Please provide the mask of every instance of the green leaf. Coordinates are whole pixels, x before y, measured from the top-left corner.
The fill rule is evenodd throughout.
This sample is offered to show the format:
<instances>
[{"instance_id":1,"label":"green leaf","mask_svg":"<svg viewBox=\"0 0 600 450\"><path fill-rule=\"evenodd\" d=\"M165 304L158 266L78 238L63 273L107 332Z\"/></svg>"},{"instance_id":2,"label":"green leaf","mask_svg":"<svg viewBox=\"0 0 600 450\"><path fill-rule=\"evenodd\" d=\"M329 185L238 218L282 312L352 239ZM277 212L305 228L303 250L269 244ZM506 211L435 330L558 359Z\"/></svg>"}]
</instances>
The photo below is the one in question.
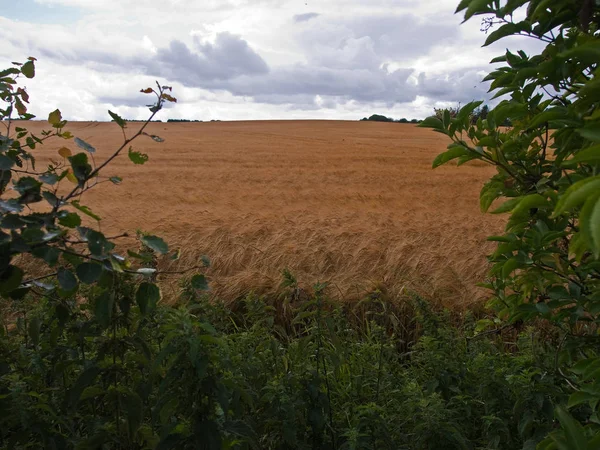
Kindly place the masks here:
<instances>
[{"instance_id":1,"label":"green leaf","mask_svg":"<svg viewBox=\"0 0 600 450\"><path fill-rule=\"evenodd\" d=\"M55 173L48 172L39 176L39 180L49 185L53 185L57 183L58 181L58 177Z\"/></svg>"},{"instance_id":2,"label":"green leaf","mask_svg":"<svg viewBox=\"0 0 600 450\"><path fill-rule=\"evenodd\" d=\"M110 177L109 179L112 183L117 185L121 183L122 182L122 178L117 176L113 176L115 177Z\"/></svg>"},{"instance_id":3,"label":"green leaf","mask_svg":"<svg viewBox=\"0 0 600 450\"><path fill-rule=\"evenodd\" d=\"M110 292L106 291L96 298L94 305L94 315L96 320L101 326L105 328L109 326L111 321L114 303L114 292L112 291Z\"/></svg>"},{"instance_id":4,"label":"green leaf","mask_svg":"<svg viewBox=\"0 0 600 450\"><path fill-rule=\"evenodd\" d=\"M84 153L79 153L75 155L68 157L69 162L70 162L72 167L73 173L80 184L84 183L88 178L92 171L92 167L88 162L88 156Z\"/></svg>"},{"instance_id":5,"label":"green leaf","mask_svg":"<svg viewBox=\"0 0 600 450\"><path fill-rule=\"evenodd\" d=\"M35 77L35 68L34 63L31 59L21 66L21 71L25 77L30 79Z\"/></svg>"},{"instance_id":6,"label":"green leaf","mask_svg":"<svg viewBox=\"0 0 600 450\"><path fill-rule=\"evenodd\" d=\"M76 406L80 399L82 392L93 383L98 376L101 372L100 368L96 366L91 366L82 372L78 378L69 392L69 400L72 406Z\"/></svg>"},{"instance_id":7,"label":"green leaf","mask_svg":"<svg viewBox=\"0 0 600 450\"><path fill-rule=\"evenodd\" d=\"M600 142L600 124L596 123L590 123L584 127L577 130L578 133L583 137L591 141Z\"/></svg>"},{"instance_id":8,"label":"green leaf","mask_svg":"<svg viewBox=\"0 0 600 450\"><path fill-rule=\"evenodd\" d=\"M468 119L475 110L476 109L484 102L482 101L474 101L467 104L461 108L456 117L458 121L462 123Z\"/></svg>"},{"instance_id":9,"label":"green leaf","mask_svg":"<svg viewBox=\"0 0 600 450\"><path fill-rule=\"evenodd\" d=\"M58 271L57 277L60 287L65 291L69 292L74 291L77 287L78 283L77 279L73 273L69 270L61 266Z\"/></svg>"},{"instance_id":10,"label":"green leaf","mask_svg":"<svg viewBox=\"0 0 600 450\"><path fill-rule=\"evenodd\" d=\"M507 260L502 267L502 277L504 278L508 278L512 273L515 270L521 266L521 264L518 259L517 259L513 257Z\"/></svg>"},{"instance_id":11,"label":"green leaf","mask_svg":"<svg viewBox=\"0 0 600 450\"><path fill-rule=\"evenodd\" d=\"M568 447L571 450L588 450L587 443L583 427L565 410L559 406L556 409L556 415L566 435Z\"/></svg>"},{"instance_id":12,"label":"green leaf","mask_svg":"<svg viewBox=\"0 0 600 450\"><path fill-rule=\"evenodd\" d=\"M143 153L137 152L135 151L130 147L128 154L129 158L134 164L142 165L149 160L148 155Z\"/></svg>"},{"instance_id":13,"label":"green leaf","mask_svg":"<svg viewBox=\"0 0 600 450\"><path fill-rule=\"evenodd\" d=\"M455 11L455 14L467 8L471 2L473 0L461 0L461 1Z\"/></svg>"},{"instance_id":14,"label":"green leaf","mask_svg":"<svg viewBox=\"0 0 600 450\"><path fill-rule=\"evenodd\" d=\"M420 123L419 122L418 127L427 128L431 128L442 131L445 129L441 120L434 116L430 116L425 119Z\"/></svg>"},{"instance_id":15,"label":"green leaf","mask_svg":"<svg viewBox=\"0 0 600 450\"><path fill-rule=\"evenodd\" d=\"M86 262L77 266L76 270L77 276L82 283L88 284L92 284L96 282L100 277L102 273L102 266L99 264L90 262Z\"/></svg>"},{"instance_id":16,"label":"green leaf","mask_svg":"<svg viewBox=\"0 0 600 450\"><path fill-rule=\"evenodd\" d=\"M73 201L72 200L71 205L83 213L96 220L99 221L101 220L100 216L99 216L92 212L90 208L86 206L80 204L79 201Z\"/></svg>"},{"instance_id":17,"label":"green leaf","mask_svg":"<svg viewBox=\"0 0 600 450\"><path fill-rule=\"evenodd\" d=\"M594 39L570 49L558 55L562 58L569 59L578 59L585 63L589 64L593 64L597 63L600 59L600 44L597 39Z\"/></svg>"},{"instance_id":18,"label":"green leaf","mask_svg":"<svg viewBox=\"0 0 600 450\"><path fill-rule=\"evenodd\" d=\"M126 121L117 114L112 112L113 111L108 110L109 115L110 115L115 122L122 128L125 128L126 126Z\"/></svg>"},{"instance_id":19,"label":"green leaf","mask_svg":"<svg viewBox=\"0 0 600 450\"><path fill-rule=\"evenodd\" d=\"M56 265L60 256L61 252L56 248L48 246L44 246L42 247L37 247L32 250L32 254L37 257L43 259L48 265L52 267Z\"/></svg>"},{"instance_id":20,"label":"green leaf","mask_svg":"<svg viewBox=\"0 0 600 450\"><path fill-rule=\"evenodd\" d=\"M492 11L488 6L489 0L471 0L465 14L463 23L470 19L472 16L487 13Z\"/></svg>"},{"instance_id":21,"label":"green leaf","mask_svg":"<svg viewBox=\"0 0 600 450\"><path fill-rule=\"evenodd\" d=\"M49 191L44 191L42 194L43 198L53 207L55 207L59 205L60 201L57 196L53 193Z\"/></svg>"},{"instance_id":22,"label":"green leaf","mask_svg":"<svg viewBox=\"0 0 600 450\"><path fill-rule=\"evenodd\" d=\"M142 421L143 415L143 402L139 395L133 392L129 392L122 400L124 404L126 412L127 423L129 431L130 436L135 436L137 432Z\"/></svg>"},{"instance_id":23,"label":"green leaf","mask_svg":"<svg viewBox=\"0 0 600 450\"><path fill-rule=\"evenodd\" d=\"M191 282L192 287L197 290L205 290L203 291L209 290L209 286L205 276L201 274L197 274L192 277Z\"/></svg>"},{"instance_id":24,"label":"green leaf","mask_svg":"<svg viewBox=\"0 0 600 450\"><path fill-rule=\"evenodd\" d=\"M13 291L19 287L23 279L24 274L23 270L18 267L13 265L9 265L0 276L0 295L5 295Z\"/></svg>"},{"instance_id":25,"label":"green leaf","mask_svg":"<svg viewBox=\"0 0 600 450\"><path fill-rule=\"evenodd\" d=\"M152 255L148 254L149 253L139 254L130 250L127 250L128 255L133 258L143 260L141 261L147 262L151 262L152 260Z\"/></svg>"},{"instance_id":26,"label":"green leaf","mask_svg":"<svg viewBox=\"0 0 600 450\"><path fill-rule=\"evenodd\" d=\"M588 196L600 191L600 175L597 176L586 178L575 183L567 189L567 190L559 199L559 200L551 217L557 217L566 211L568 211L575 207L579 206L584 203Z\"/></svg>"},{"instance_id":27,"label":"green leaf","mask_svg":"<svg viewBox=\"0 0 600 450\"><path fill-rule=\"evenodd\" d=\"M26 224L22 219L20 215L14 214L5 214L0 222L0 227L8 229L18 229L24 227Z\"/></svg>"},{"instance_id":28,"label":"green leaf","mask_svg":"<svg viewBox=\"0 0 600 450\"><path fill-rule=\"evenodd\" d=\"M92 255L96 257L103 258L105 257L107 253L114 249L114 244L107 240L103 233L90 229L86 229L84 235L84 239L88 242L88 247Z\"/></svg>"},{"instance_id":29,"label":"green leaf","mask_svg":"<svg viewBox=\"0 0 600 450\"><path fill-rule=\"evenodd\" d=\"M34 345L38 346L41 326L42 324L40 319L37 315L29 319L28 329L28 333Z\"/></svg>"},{"instance_id":30,"label":"green leaf","mask_svg":"<svg viewBox=\"0 0 600 450\"><path fill-rule=\"evenodd\" d=\"M529 128L535 128L546 123L554 120L563 119L567 119L571 118L571 114L570 114L568 109L564 107L556 107L545 111L535 116L529 124Z\"/></svg>"},{"instance_id":31,"label":"green leaf","mask_svg":"<svg viewBox=\"0 0 600 450\"><path fill-rule=\"evenodd\" d=\"M550 308L546 303L542 302L539 302L535 304L537 310L543 315L548 315L551 313L551 309Z\"/></svg>"},{"instance_id":32,"label":"green leaf","mask_svg":"<svg viewBox=\"0 0 600 450\"><path fill-rule=\"evenodd\" d=\"M544 208L549 206L549 202L548 199L539 194L531 194L524 197L512 211L513 216L520 214L525 213L529 216L529 211L533 208Z\"/></svg>"},{"instance_id":33,"label":"green leaf","mask_svg":"<svg viewBox=\"0 0 600 450\"><path fill-rule=\"evenodd\" d=\"M154 310L161 296L159 288L153 283L144 282L140 284L136 293L136 301L140 309L140 312L144 315Z\"/></svg>"},{"instance_id":34,"label":"green leaf","mask_svg":"<svg viewBox=\"0 0 600 450\"><path fill-rule=\"evenodd\" d=\"M563 161L562 165L567 167L582 163L590 163L594 164L596 163L600 163L600 145L596 145L582 150L575 154L574 157L569 160Z\"/></svg>"},{"instance_id":35,"label":"green leaf","mask_svg":"<svg viewBox=\"0 0 600 450\"><path fill-rule=\"evenodd\" d=\"M106 394L106 389L103 388L99 386L91 386L84 389L82 394L81 395L79 400L82 401L100 396Z\"/></svg>"},{"instance_id":36,"label":"green leaf","mask_svg":"<svg viewBox=\"0 0 600 450\"><path fill-rule=\"evenodd\" d=\"M471 155L472 153L466 147L460 146L456 146L451 148L447 151L438 155L434 160L433 164L433 168L436 168L450 161L459 157Z\"/></svg>"},{"instance_id":37,"label":"green leaf","mask_svg":"<svg viewBox=\"0 0 600 450\"><path fill-rule=\"evenodd\" d=\"M88 143L77 137L75 137L74 141L77 146L86 151L89 153L95 153L96 149Z\"/></svg>"},{"instance_id":38,"label":"green leaf","mask_svg":"<svg viewBox=\"0 0 600 450\"><path fill-rule=\"evenodd\" d=\"M29 136L25 139L26 141L26 145L31 149L35 149L36 147L36 141L32 138L34 137Z\"/></svg>"},{"instance_id":39,"label":"green leaf","mask_svg":"<svg viewBox=\"0 0 600 450\"><path fill-rule=\"evenodd\" d=\"M598 399L600 396L581 391L577 391L570 396L568 401L567 408L572 408L583 403L592 402Z\"/></svg>"},{"instance_id":40,"label":"green leaf","mask_svg":"<svg viewBox=\"0 0 600 450\"><path fill-rule=\"evenodd\" d=\"M143 244L155 251L161 254L165 254L168 253L168 246L163 239L156 236L150 235L143 235L140 239Z\"/></svg>"},{"instance_id":41,"label":"green leaf","mask_svg":"<svg viewBox=\"0 0 600 450\"><path fill-rule=\"evenodd\" d=\"M507 36L519 33L521 31L521 27L519 25L512 23L507 23L495 31L490 34L486 40L483 46L487 46Z\"/></svg>"},{"instance_id":42,"label":"green leaf","mask_svg":"<svg viewBox=\"0 0 600 450\"><path fill-rule=\"evenodd\" d=\"M171 397L167 402L165 402L160 410L159 416L161 424L166 425L176 411L179 404L179 400L175 397Z\"/></svg>"},{"instance_id":43,"label":"green leaf","mask_svg":"<svg viewBox=\"0 0 600 450\"><path fill-rule=\"evenodd\" d=\"M495 214L499 214L512 211L521 201L524 197L518 197L507 200L506 202L505 202L499 207L490 213Z\"/></svg>"},{"instance_id":44,"label":"green leaf","mask_svg":"<svg viewBox=\"0 0 600 450\"><path fill-rule=\"evenodd\" d=\"M590 216L591 237L593 242L593 246L591 247L596 259L600 259L600 197L598 197L597 201L596 201Z\"/></svg>"},{"instance_id":45,"label":"green leaf","mask_svg":"<svg viewBox=\"0 0 600 450\"><path fill-rule=\"evenodd\" d=\"M15 190L20 194L23 195L33 192L39 193L42 183L32 177L23 177L18 180L14 185Z\"/></svg>"},{"instance_id":46,"label":"green leaf","mask_svg":"<svg viewBox=\"0 0 600 450\"><path fill-rule=\"evenodd\" d=\"M14 161L10 158L4 155L0 155L0 170L10 170L14 165Z\"/></svg>"},{"instance_id":47,"label":"green leaf","mask_svg":"<svg viewBox=\"0 0 600 450\"><path fill-rule=\"evenodd\" d=\"M480 209L483 213L487 212L492 203L501 195L503 184L493 179L484 184L481 190L480 195Z\"/></svg>"},{"instance_id":48,"label":"green leaf","mask_svg":"<svg viewBox=\"0 0 600 450\"><path fill-rule=\"evenodd\" d=\"M596 192L587 198L581 210L579 217L580 228L588 246L593 252L596 258L600 258L600 192Z\"/></svg>"},{"instance_id":49,"label":"green leaf","mask_svg":"<svg viewBox=\"0 0 600 450\"><path fill-rule=\"evenodd\" d=\"M58 215L60 224L69 228L73 228L77 227L81 225L81 219L79 215L75 213L70 213L66 211L61 211Z\"/></svg>"},{"instance_id":50,"label":"green leaf","mask_svg":"<svg viewBox=\"0 0 600 450\"><path fill-rule=\"evenodd\" d=\"M0 71L0 77L4 78L10 75L15 75L20 73L20 71L16 68L9 68Z\"/></svg>"}]
</instances>

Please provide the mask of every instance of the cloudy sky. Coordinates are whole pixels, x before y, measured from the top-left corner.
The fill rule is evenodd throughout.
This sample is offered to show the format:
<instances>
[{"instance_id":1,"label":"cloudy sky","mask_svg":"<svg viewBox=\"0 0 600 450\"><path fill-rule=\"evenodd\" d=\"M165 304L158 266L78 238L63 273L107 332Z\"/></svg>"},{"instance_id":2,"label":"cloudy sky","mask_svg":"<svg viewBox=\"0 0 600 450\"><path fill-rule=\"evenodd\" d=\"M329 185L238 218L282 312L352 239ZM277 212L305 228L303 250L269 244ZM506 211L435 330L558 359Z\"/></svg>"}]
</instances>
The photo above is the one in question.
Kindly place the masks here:
<instances>
[{"instance_id":1,"label":"cloudy sky","mask_svg":"<svg viewBox=\"0 0 600 450\"><path fill-rule=\"evenodd\" d=\"M25 83L32 97L32 111L41 118L58 106L69 120L106 120L106 109L112 109L131 119L147 117L146 97L138 90L153 85L154 79L173 86L178 104L161 113L160 119L185 118L204 120L289 119L302 118L355 120L375 112L397 118L422 118L430 114L434 106L448 106L486 97L487 86L480 81L490 69L487 62L512 44L533 51L530 43L514 40L481 49L485 36L480 30L479 19L460 25L462 17L453 14L459 0L65 0L0 0L0 68L32 56L38 58L36 78Z\"/></svg>"}]
</instances>

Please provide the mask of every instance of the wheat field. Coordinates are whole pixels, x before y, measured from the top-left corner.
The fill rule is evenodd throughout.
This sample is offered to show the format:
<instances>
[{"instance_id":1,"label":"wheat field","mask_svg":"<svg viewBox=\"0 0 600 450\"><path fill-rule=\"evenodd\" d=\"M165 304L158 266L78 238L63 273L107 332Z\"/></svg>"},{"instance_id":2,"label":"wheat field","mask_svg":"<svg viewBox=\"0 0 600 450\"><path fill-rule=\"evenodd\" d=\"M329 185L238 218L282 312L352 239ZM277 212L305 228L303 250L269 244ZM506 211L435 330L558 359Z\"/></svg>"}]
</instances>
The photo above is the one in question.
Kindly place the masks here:
<instances>
[{"instance_id":1,"label":"wheat field","mask_svg":"<svg viewBox=\"0 0 600 450\"><path fill-rule=\"evenodd\" d=\"M493 174L493 169L475 161L460 167L431 168L432 159L449 143L445 136L408 124L336 121L250 121L246 122L152 123L147 131L166 139L160 144L145 136L134 142L134 149L149 154L149 161L143 166L135 165L124 155L113 161L103 174L122 176L122 185L103 184L86 193L80 200L103 218L98 226L107 235L140 230L162 236L174 248L181 248L181 260L162 259L159 268L173 272L200 264L201 255L207 255L212 263L208 272L213 295L228 302L250 292L271 295L279 290L282 269L288 268L305 288L316 282L328 282L331 297L353 301L378 288L394 295L415 291L450 307L461 308L481 304L487 293L474 285L484 279L488 267L485 256L492 249L485 236L501 231L504 218L480 213L477 196L484 181ZM96 147L95 160L98 165L123 142L121 131L114 123L69 123L67 129ZM56 151L66 142L54 139L36 151L41 164L51 158L60 159ZM166 274L162 277L163 293L167 299L176 298L179 286ZM31 122L27 127L35 132L47 127L43 122ZM121 239L122 248L135 246L134 239ZM129 134L141 124L129 123ZM77 152L72 140L66 145Z\"/></svg>"}]
</instances>

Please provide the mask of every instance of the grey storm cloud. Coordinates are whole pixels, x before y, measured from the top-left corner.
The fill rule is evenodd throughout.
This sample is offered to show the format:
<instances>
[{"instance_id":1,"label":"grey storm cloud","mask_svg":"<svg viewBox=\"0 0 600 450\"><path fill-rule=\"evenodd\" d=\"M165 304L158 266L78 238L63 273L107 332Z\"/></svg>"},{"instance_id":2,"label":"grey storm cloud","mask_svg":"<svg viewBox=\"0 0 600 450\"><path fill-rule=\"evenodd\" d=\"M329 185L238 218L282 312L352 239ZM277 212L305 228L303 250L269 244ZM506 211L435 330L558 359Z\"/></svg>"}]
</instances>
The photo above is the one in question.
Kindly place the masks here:
<instances>
[{"instance_id":1,"label":"grey storm cloud","mask_svg":"<svg viewBox=\"0 0 600 450\"><path fill-rule=\"evenodd\" d=\"M271 95L276 95L279 103L284 95L292 102L295 96L334 96L349 100L351 99L363 102L382 101L393 103L411 102L417 94L407 81L413 70L400 70L390 73L383 69L374 70L360 69L338 69L323 67L314 67L306 65L287 66L274 69L265 77L240 77L229 84L228 90L235 95L267 98Z\"/></svg>"},{"instance_id":2,"label":"grey storm cloud","mask_svg":"<svg viewBox=\"0 0 600 450\"><path fill-rule=\"evenodd\" d=\"M74 47L67 51L57 51L40 43L44 56L74 64L84 63L98 71L127 71L160 77L168 83L178 82L187 87L228 92L235 96L250 98L259 103L300 105L310 109L353 101L366 104L380 102L392 107L397 104L409 103L421 96L437 101L464 102L476 98L485 98L487 87L481 83L480 68L453 72L442 75L416 74L410 67L389 71L388 61L411 61L414 56L427 54L430 49L444 40L453 37L454 27L430 19L420 19L411 15L398 15L361 17L335 21L324 25L312 21L316 12L295 16L295 21L306 22L298 31L306 62L270 67L244 38L228 32L217 33L214 42L203 42L197 39L190 44L175 39L154 53L128 57L101 50ZM144 105L145 99L106 97L98 99L104 103L135 107Z\"/></svg>"},{"instance_id":3,"label":"grey storm cloud","mask_svg":"<svg viewBox=\"0 0 600 450\"><path fill-rule=\"evenodd\" d=\"M305 22L306 22L319 16L320 14L313 12L309 12L311 13L307 13L295 15L294 14L293 18L296 23Z\"/></svg>"},{"instance_id":4,"label":"grey storm cloud","mask_svg":"<svg viewBox=\"0 0 600 450\"><path fill-rule=\"evenodd\" d=\"M347 40L338 48L327 47L318 49L308 63L273 67L269 68L266 63L242 38L226 33L219 34L214 44L197 44L193 49L179 41L172 41L168 47L160 49L152 60L138 62L146 73L179 82L188 87L226 91L236 96L252 98L255 102L279 105L286 104L301 105L307 109L317 109L316 96L325 97L328 105L354 100L361 103L382 102L390 106L411 102L419 95L439 101L464 102L477 98L486 98L487 87L479 82L482 78L479 69L453 72L433 77L419 73L416 83L408 80L414 73L413 69L400 69L390 72L375 51L372 39L368 37Z\"/></svg>"},{"instance_id":5,"label":"grey storm cloud","mask_svg":"<svg viewBox=\"0 0 600 450\"><path fill-rule=\"evenodd\" d=\"M268 73L269 69L265 61L250 47L246 41L235 35L225 32L217 34L215 44L196 42L194 51L183 42L175 40L170 43L169 47L159 49L148 68L148 72L157 72L188 85L198 85L213 80L226 80L242 75L262 75ZM143 65L145 61L138 61Z\"/></svg>"},{"instance_id":6,"label":"grey storm cloud","mask_svg":"<svg viewBox=\"0 0 600 450\"><path fill-rule=\"evenodd\" d=\"M489 99L489 94L487 93L489 86L489 82L481 83L482 77L481 72L486 70L486 68L455 71L443 75L439 75L431 77L422 72L418 76L418 90L420 95L440 101L467 103L467 102L478 99Z\"/></svg>"}]
</instances>

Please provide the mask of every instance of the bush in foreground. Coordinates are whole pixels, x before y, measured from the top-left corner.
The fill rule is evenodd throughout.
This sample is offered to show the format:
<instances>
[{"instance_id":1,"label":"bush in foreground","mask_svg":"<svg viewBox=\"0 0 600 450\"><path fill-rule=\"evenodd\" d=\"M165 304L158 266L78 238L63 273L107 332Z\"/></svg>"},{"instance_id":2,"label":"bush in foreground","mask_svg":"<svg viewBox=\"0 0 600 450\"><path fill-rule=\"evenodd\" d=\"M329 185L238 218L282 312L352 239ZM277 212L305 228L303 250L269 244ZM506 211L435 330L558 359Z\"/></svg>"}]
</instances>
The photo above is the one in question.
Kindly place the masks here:
<instances>
[{"instance_id":1,"label":"bush in foreground","mask_svg":"<svg viewBox=\"0 0 600 450\"><path fill-rule=\"evenodd\" d=\"M423 331L418 341L410 345L400 339L399 319L384 301L372 300L349 310L328 303L319 285L308 302L293 308L290 320L282 324L274 307L251 295L233 309L209 301L190 285L179 307L145 307L134 304L135 288L125 275L115 287L115 312L108 318L96 315L92 287L84 302L47 297L15 308L16 326L5 326L0 335L0 445L4 448L28 448L319 449L410 449L531 448L551 430L553 409L562 392L551 372L553 358L540 334L528 329L521 334L497 334L475 337L471 320L452 328L448 316L431 312L424 301L415 299L416 324Z\"/></svg>"}]
</instances>

